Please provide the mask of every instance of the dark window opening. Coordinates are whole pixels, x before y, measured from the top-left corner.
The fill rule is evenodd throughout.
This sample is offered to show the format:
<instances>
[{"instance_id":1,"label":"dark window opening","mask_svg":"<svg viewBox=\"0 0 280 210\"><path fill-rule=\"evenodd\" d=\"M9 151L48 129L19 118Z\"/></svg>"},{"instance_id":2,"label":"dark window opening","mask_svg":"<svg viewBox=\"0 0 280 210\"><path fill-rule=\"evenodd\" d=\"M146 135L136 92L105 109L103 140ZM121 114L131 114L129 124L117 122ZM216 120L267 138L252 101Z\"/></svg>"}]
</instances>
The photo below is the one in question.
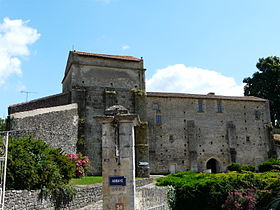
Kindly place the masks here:
<instances>
[{"instance_id":1,"label":"dark window opening","mask_svg":"<svg viewBox=\"0 0 280 210\"><path fill-rule=\"evenodd\" d=\"M222 105L221 101L217 101L217 111L218 113L222 113Z\"/></svg>"},{"instance_id":2,"label":"dark window opening","mask_svg":"<svg viewBox=\"0 0 280 210\"><path fill-rule=\"evenodd\" d=\"M203 100L198 100L198 112L203 112Z\"/></svg>"},{"instance_id":3,"label":"dark window opening","mask_svg":"<svg viewBox=\"0 0 280 210\"><path fill-rule=\"evenodd\" d=\"M256 110L255 113L255 118L256 120L260 120L261 116L261 112L258 110Z\"/></svg>"},{"instance_id":4,"label":"dark window opening","mask_svg":"<svg viewBox=\"0 0 280 210\"><path fill-rule=\"evenodd\" d=\"M169 140L172 144L174 141L174 136L173 135L169 135Z\"/></svg>"}]
</instances>

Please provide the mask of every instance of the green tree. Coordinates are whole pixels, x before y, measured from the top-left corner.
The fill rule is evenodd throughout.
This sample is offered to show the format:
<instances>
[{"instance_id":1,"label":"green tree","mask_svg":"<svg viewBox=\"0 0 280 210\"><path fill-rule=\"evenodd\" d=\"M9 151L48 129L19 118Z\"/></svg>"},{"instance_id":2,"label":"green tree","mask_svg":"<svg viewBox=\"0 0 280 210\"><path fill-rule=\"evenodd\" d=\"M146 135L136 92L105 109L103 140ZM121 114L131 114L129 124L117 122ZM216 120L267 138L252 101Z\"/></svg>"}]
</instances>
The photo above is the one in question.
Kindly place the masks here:
<instances>
[{"instance_id":1,"label":"green tree","mask_svg":"<svg viewBox=\"0 0 280 210\"><path fill-rule=\"evenodd\" d=\"M58 206L71 200L75 193L75 190L70 186L68 184L73 175L74 170L74 166L71 162L71 159L64 154L61 149L52 148L42 140L37 140L31 137L23 137L18 139L10 138L9 140L7 174L7 189L24 190L41 190L41 195L46 196L50 195L57 207Z\"/></svg>"},{"instance_id":2,"label":"green tree","mask_svg":"<svg viewBox=\"0 0 280 210\"><path fill-rule=\"evenodd\" d=\"M5 119L0 118L0 131L5 131L6 129L6 124Z\"/></svg>"},{"instance_id":3,"label":"green tree","mask_svg":"<svg viewBox=\"0 0 280 210\"><path fill-rule=\"evenodd\" d=\"M274 126L276 121L280 123L280 58L275 56L271 56L266 58L260 58L256 66L260 70L256 72L250 77L244 78L243 83L246 83L244 89L244 96L254 96L266 99L268 99L270 103L270 109L271 119Z\"/></svg>"}]
</instances>

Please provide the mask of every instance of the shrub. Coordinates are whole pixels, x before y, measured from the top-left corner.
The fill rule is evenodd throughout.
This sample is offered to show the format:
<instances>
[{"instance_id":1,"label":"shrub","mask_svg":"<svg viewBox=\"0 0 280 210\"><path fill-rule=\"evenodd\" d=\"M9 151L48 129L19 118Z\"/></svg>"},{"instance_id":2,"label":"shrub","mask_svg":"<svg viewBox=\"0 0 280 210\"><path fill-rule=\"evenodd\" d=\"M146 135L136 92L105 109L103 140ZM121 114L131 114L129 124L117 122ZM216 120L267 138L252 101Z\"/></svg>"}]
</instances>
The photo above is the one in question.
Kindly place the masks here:
<instances>
[{"instance_id":1,"label":"shrub","mask_svg":"<svg viewBox=\"0 0 280 210\"><path fill-rule=\"evenodd\" d=\"M5 131L6 129L6 120L1 118L0 119L0 131Z\"/></svg>"},{"instance_id":2,"label":"shrub","mask_svg":"<svg viewBox=\"0 0 280 210\"><path fill-rule=\"evenodd\" d=\"M228 194L227 198L222 206L223 209L231 210L240 209L252 210L255 209L257 199L256 197L256 193L254 189L239 189L239 190L232 192L228 192Z\"/></svg>"},{"instance_id":3,"label":"shrub","mask_svg":"<svg viewBox=\"0 0 280 210\"><path fill-rule=\"evenodd\" d=\"M172 186L168 186L167 191L167 197L168 205L169 209L174 209L176 201L176 195L175 188Z\"/></svg>"},{"instance_id":4,"label":"shrub","mask_svg":"<svg viewBox=\"0 0 280 210\"><path fill-rule=\"evenodd\" d=\"M67 186L72 176L74 168L69 158L63 153L61 149L56 149L51 147L41 140L36 140L31 137L26 137L17 139L9 138L7 173L7 189L24 190L35 190L40 189L42 196L52 195L52 198L58 206L62 201L63 194L69 201L74 195L74 189L70 189L71 187Z\"/></svg>"},{"instance_id":5,"label":"shrub","mask_svg":"<svg viewBox=\"0 0 280 210\"><path fill-rule=\"evenodd\" d=\"M236 171L241 172L241 165L237 163L232 163L228 165L227 168L228 171Z\"/></svg>"},{"instance_id":6,"label":"shrub","mask_svg":"<svg viewBox=\"0 0 280 210\"><path fill-rule=\"evenodd\" d=\"M256 199L256 204L249 203L256 206L256 208L266 206L270 201L279 196L280 188L279 182L280 174L278 173L268 173L260 174L262 173L245 172L243 171L242 173L232 172L216 174L212 174L188 172L181 172L157 179L157 185L164 186L172 185L174 189L172 193L176 197L168 202L172 205L173 209L182 210L188 206L188 208L193 210L220 209L230 202L229 192L233 193L232 196L237 192L242 192L242 196L239 198L235 198L241 205L249 205L247 197L253 196L252 199ZM249 193L247 189L254 189L254 193Z\"/></svg>"},{"instance_id":7,"label":"shrub","mask_svg":"<svg viewBox=\"0 0 280 210\"><path fill-rule=\"evenodd\" d=\"M76 178L80 178L81 177L86 176L87 172L88 171L90 167L89 166L89 160L87 156L84 156L80 153L75 154L71 153L67 153L67 156L71 159L71 163L74 165L75 169L74 173Z\"/></svg>"},{"instance_id":8,"label":"shrub","mask_svg":"<svg viewBox=\"0 0 280 210\"><path fill-rule=\"evenodd\" d=\"M280 160L274 159L270 159L266 161L261 164L260 164L258 168L259 172L277 171L280 171Z\"/></svg>"},{"instance_id":9,"label":"shrub","mask_svg":"<svg viewBox=\"0 0 280 210\"><path fill-rule=\"evenodd\" d=\"M242 170L247 171L255 172L256 170L255 166L251 165L242 165L241 168Z\"/></svg>"},{"instance_id":10,"label":"shrub","mask_svg":"<svg viewBox=\"0 0 280 210\"><path fill-rule=\"evenodd\" d=\"M234 171L241 172L242 170L245 171L249 171L254 172L255 170L255 166L251 165L243 165L236 163L231 163L233 164L229 164L227 167L227 170L230 171Z\"/></svg>"}]
</instances>

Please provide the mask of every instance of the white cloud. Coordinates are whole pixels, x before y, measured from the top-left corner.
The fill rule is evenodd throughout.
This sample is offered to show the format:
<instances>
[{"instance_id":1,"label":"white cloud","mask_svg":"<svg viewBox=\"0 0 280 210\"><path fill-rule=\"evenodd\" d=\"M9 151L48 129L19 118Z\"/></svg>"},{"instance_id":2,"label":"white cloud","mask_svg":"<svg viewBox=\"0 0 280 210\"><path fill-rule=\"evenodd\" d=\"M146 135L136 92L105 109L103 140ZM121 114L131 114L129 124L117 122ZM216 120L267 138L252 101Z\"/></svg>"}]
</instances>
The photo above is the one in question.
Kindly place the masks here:
<instances>
[{"instance_id":1,"label":"white cloud","mask_svg":"<svg viewBox=\"0 0 280 210\"><path fill-rule=\"evenodd\" d=\"M128 45L124 45L123 47L122 45L122 50L126 50L130 48L130 46Z\"/></svg>"},{"instance_id":2,"label":"white cloud","mask_svg":"<svg viewBox=\"0 0 280 210\"><path fill-rule=\"evenodd\" d=\"M4 18L3 23L0 23L0 85L2 85L9 76L13 74L22 75L21 62L21 56L27 56L31 53L28 48L28 45L32 44L38 40L40 36L36 29L27 26L28 21L24 21L20 19L12 20L8 18Z\"/></svg>"},{"instance_id":3,"label":"white cloud","mask_svg":"<svg viewBox=\"0 0 280 210\"><path fill-rule=\"evenodd\" d=\"M239 85L235 82L234 78L225 76L217 72L199 68L195 67L187 67L182 64L177 64L175 65L169 66L163 69L159 69L151 78L146 80L147 87L147 91L170 92L191 93L202 94L206 94L210 92L214 92L218 95L239 96L243 95L243 85Z\"/></svg>"}]
</instances>

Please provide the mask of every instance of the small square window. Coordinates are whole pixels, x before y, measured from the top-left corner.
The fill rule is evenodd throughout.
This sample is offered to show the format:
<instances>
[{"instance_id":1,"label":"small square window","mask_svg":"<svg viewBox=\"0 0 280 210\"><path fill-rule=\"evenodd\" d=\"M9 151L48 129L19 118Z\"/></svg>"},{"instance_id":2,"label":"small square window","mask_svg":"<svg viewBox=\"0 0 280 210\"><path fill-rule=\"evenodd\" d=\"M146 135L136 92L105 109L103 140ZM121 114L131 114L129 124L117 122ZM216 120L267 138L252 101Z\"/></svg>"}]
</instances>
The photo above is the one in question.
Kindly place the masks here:
<instances>
[{"instance_id":1,"label":"small square window","mask_svg":"<svg viewBox=\"0 0 280 210\"><path fill-rule=\"evenodd\" d=\"M203 100L198 100L198 112L203 112Z\"/></svg>"}]
</instances>

